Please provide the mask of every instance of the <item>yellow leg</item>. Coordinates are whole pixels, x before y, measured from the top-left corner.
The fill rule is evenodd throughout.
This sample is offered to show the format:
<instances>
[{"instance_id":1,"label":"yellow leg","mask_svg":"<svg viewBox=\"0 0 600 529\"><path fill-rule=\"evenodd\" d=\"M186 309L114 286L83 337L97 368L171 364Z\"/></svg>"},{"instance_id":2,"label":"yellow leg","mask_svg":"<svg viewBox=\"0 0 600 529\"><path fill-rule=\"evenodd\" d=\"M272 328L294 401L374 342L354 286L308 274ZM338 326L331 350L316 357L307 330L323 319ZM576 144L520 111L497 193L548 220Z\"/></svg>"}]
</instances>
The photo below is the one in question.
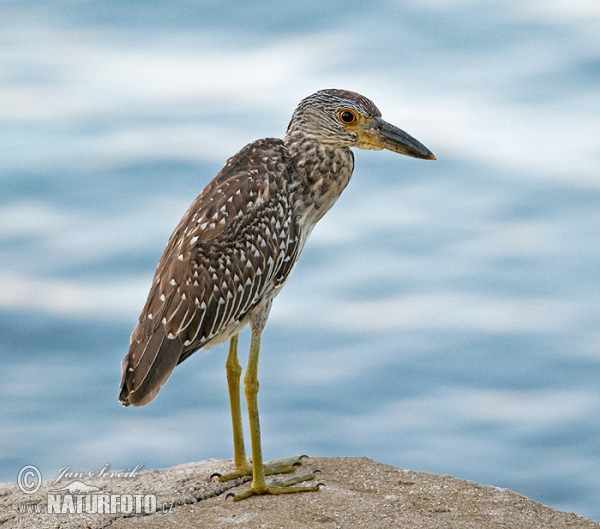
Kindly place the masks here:
<instances>
[{"instance_id":1,"label":"yellow leg","mask_svg":"<svg viewBox=\"0 0 600 529\"><path fill-rule=\"evenodd\" d=\"M258 371L258 365L260 349L260 333L252 332L251 343L248 364L244 381L246 398L248 406L249 421L252 449L252 481L250 489L233 497L234 502L256 494L277 494L319 490L319 484L311 486L292 486L298 483L313 479L315 474L308 474L285 481L271 481L267 484L263 464L257 395L259 390Z\"/></svg>"},{"instance_id":2,"label":"yellow leg","mask_svg":"<svg viewBox=\"0 0 600 529\"><path fill-rule=\"evenodd\" d=\"M266 490L266 486L263 465L258 406L257 397L259 389L258 372L258 364L260 349L260 335L256 336L253 332L251 343L246 374L244 380L246 401L247 401L251 440L253 477L252 484L252 488L257 490Z\"/></svg>"},{"instance_id":3,"label":"yellow leg","mask_svg":"<svg viewBox=\"0 0 600 529\"><path fill-rule=\"evenodd\" d=\"M241 475L247 475L251 472L251 468L248 462L245 451L243 435L243 431L241 411L240 384L242 369L238 359L237 346L238 348L238 335L231 337L229 352L226 363L227 378L229 391L233 433L234 451L234 462L236 470Z\"/></svg>"}]
</instances>

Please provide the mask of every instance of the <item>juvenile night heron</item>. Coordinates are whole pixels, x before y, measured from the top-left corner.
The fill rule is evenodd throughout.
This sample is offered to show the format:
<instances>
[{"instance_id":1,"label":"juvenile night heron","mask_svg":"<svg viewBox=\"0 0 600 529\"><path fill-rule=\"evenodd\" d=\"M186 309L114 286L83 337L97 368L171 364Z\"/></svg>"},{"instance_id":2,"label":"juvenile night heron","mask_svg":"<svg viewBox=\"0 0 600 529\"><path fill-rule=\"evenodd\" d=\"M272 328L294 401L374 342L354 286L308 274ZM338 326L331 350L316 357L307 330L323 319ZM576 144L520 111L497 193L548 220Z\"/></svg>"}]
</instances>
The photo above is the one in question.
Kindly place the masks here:
<instances>
[{"instance_id":1,"label":"juvenile night heron","mask_svg":"<svg viewBox=\"0 0 600 529\"><path fill-rule=\"evenodd\" d=\"M320 486L299 484L312 478L312 473L283 481L266 481L265 474L293 471L299 461L293 458L263 466L257 398L260 342L273 300L288 279L314 226L333 205L350 180L354 165L353 147L378 150L385 149L416 158L435 160L433 153L410 135L381 119L381 114L372 101L354 92L328 88L301 100L291 119L284 139L267 138L252 142L227 161L225 166L193 202L172 235L158 265L146 304L132 335L129 352L123 361L120 400L125 405L143 406L153 400L176 366L200 349L231 340L226 364L233 428L235 472L218 478L224 480L252 474L251 489L235 496L234 500L265 493L275 494L317 490ZM251 464L246 456L243 439L240 398L241 367L237 355L238 334L249 322L251 329L251 343L244 383L248 409L252 451Z\"/></svg>"}]
</instances>

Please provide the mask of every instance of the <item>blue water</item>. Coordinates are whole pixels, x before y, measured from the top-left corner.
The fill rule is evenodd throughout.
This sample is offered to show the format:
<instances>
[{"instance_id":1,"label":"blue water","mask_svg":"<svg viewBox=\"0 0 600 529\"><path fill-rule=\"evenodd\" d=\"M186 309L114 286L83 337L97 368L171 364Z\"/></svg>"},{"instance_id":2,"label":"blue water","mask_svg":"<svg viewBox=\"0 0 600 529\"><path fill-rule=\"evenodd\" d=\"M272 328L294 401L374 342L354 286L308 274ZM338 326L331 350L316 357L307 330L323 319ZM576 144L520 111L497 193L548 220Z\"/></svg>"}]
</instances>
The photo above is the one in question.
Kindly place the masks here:
<instances>
[{"instance_id":1,"label":"blue water","mask_svg":"<svg viewBox=\"0 0 600 529\"><path fill-rule=\"evenodd\" d=\"M232 449L224 368L226 346L198 353L177 369L156 400L142 409L122 409L117 400L121 361L165 242L189 203L231 155L253 138L282 135L295 105L303 97L326 86L353 89L374 99L387 120L407 130L435 152L437 162L422 162L386 152L358 152L354 180L314 233L292 278L276 301L262 345L260 406L265 457L272 458L294 454L368 456L385 463L507 487L551 506L600 520L600 147L600 41L597 37L600 10L595 2L532 0L517 2L428 0L356 2L244 2L4 2L0 8L0 420L0 481L14 481L21 466L34 463L49 478L67 465L79 471L113 468L158 468L203 458L230 458Z\"/></svg>"}]
</instances>

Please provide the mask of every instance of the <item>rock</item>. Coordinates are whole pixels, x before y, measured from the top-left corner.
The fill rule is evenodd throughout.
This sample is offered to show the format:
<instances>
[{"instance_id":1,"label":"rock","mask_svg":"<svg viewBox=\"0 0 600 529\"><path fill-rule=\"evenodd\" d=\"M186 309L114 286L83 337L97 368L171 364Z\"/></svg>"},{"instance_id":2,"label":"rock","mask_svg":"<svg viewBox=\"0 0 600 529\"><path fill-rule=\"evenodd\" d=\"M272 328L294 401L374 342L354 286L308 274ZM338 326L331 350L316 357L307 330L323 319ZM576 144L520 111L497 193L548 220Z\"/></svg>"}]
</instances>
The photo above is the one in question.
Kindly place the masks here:
<instances>
[{"instance_id":1,"label":"rock","mask_svg":"<svg viewBox=\"0 0 600 529\"><path fill-rule=\"evenodd\" d=\"M207 479L214 472L225 472L231 469L231 462L211 460L186 464L163 470L146 471L129 478L80 478L81 482L101 490L86 493L67 490L48 492L72 484L75 480L64 479L57 484L45 481L34 495L26 495L14 484L0 484L0 529L41 529L102 528L121 529L144 528L208 528L215 529L228 527L272 529L292 527L296 529L313 528L434 528L481 529L506 528L514 529L575 528L600 529L600 523L574 514L557 511L508 490L461 480L447 476L410 471L381 464L366 458L306 458L300 471L321 470L317 478L326 485L318 492L273 496L257 496L235 503L225 498L228 490L241 490L249 485L241 479L228 483L221 483ZM84 511L94 507L91 496L104 495L95 506L110 511L110 495L114 495L117 508L123 494L125 510L132 509L134 514L110 513L91 514ZM66 513L48 513L49 494L59 494L51 500L52 508ZM153 511L152 498L156 498L156 512L151 515L143 511ZM24 509L35 510L37 504L42 513L19 512ZM65 497L71 495L72 503Z\"/></svg>"}]
</instances>

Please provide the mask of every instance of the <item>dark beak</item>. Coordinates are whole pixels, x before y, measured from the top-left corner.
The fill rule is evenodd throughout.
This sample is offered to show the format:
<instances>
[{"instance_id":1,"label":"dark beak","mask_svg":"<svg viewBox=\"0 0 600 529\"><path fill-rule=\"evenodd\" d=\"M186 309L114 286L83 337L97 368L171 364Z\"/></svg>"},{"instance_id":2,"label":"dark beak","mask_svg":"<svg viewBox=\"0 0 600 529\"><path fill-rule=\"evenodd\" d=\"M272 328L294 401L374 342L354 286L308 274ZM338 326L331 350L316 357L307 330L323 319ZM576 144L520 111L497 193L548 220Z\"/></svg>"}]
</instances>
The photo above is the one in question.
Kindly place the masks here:
<instances>
[{"instance_id":1,"label":"dark beak","mask_svg":"<svg viewBox=\"0 0 600 529\"><path fill-rule=\"evenodd\" d=\"M388 123L380 118L376 118L369 127L364 129L364 131L374 143L374 147L388 150L408 156L422 159L435 160L435 156L430 150L417 140L402 130Z\"/></svg>"}]
</instances>

